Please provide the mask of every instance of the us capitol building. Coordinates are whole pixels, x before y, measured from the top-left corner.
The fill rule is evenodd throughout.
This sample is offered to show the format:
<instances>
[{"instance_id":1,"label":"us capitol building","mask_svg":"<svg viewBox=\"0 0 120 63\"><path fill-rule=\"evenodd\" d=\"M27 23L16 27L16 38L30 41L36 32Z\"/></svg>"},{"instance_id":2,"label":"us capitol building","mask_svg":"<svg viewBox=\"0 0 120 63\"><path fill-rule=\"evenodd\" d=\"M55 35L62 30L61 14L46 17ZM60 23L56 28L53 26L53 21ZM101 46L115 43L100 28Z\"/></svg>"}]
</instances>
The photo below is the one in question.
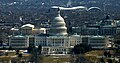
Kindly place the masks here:
<instances>
[{"instance_id":1,"label":"us capitol building","mask_svg":"<svg viewBox=\"0 0 120 63\"><path fill-rule=\"evenodd\" d=\"M42 45L42 54L67 54L71 51L69 50L75 46L75 45L80 44L82 43L91 45L93 49L94 48L101 48L108 47L106 46L106 42L109 42L110 41L105 38L107 37L101 36L91 36L85 35L83 36L75 34L69 36L68 32L67 34L67 29L66 24L64 20L60 15L60 10L58 9L56 9L54 13L55 15L54 19L51 21L50 22L50 26L47 30L46 28L35 29L35 26L31 24L27 24L22 26L18 29L12 29L13 33L13 35L9 37L9 46L11 46L13 48L26 48L30 46L37 46ZM18 31L20 31L20 35L15 35L16 31L18 34Z\"/></svg>"}]
</instances>

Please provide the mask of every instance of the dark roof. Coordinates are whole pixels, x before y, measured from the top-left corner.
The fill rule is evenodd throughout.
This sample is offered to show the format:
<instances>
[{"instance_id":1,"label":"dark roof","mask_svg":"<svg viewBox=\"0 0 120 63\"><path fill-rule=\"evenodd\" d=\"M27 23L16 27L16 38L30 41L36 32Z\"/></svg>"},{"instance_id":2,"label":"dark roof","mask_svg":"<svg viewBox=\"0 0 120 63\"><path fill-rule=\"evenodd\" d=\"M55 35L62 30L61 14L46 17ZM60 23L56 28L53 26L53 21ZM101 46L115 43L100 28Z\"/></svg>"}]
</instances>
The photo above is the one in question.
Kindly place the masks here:
<instances>
[{"instance_id":1,"label":"dark roof","mask_svg":"<svg viewBox=\"0 0 120 63\"><path fill-rule=\"evenodd\" d=\"M44 33L37 35L39 36L52 36L54 35L46 34L42 34Z\"/></svg>"}]
</instances>

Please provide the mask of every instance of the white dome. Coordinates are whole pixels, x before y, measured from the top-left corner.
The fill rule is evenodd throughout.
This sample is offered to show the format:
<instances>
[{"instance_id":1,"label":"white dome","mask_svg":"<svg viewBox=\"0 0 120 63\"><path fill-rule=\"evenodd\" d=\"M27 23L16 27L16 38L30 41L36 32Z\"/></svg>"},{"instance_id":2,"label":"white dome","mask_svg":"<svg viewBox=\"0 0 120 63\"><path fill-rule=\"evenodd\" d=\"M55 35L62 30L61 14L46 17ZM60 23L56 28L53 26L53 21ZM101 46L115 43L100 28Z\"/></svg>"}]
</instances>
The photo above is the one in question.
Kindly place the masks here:
<instances>
[{"instance_id":1,"label":"white dome","mask_svg":"<svg viewBox=\"0 0 120 63\"><path fill-rule=\"evenodd\" d=\"M51 24L50 31L49 29L49 34L54 35L67 35L67 28L63 18L60 16L60 12L58 10L57 16L53 19L54 20L50 22Z\"/></svg>"},{"instance_id":2,"label":"white dome","mask_svg":"<svg viewBox=\"0 0 120 63\"><path fill-rule=\"evenodd\" d=\"M34 25L30 24L26 24L22 26L22 28L25 27L29 27L34 28Z\"/></svg>"}]
</instances>

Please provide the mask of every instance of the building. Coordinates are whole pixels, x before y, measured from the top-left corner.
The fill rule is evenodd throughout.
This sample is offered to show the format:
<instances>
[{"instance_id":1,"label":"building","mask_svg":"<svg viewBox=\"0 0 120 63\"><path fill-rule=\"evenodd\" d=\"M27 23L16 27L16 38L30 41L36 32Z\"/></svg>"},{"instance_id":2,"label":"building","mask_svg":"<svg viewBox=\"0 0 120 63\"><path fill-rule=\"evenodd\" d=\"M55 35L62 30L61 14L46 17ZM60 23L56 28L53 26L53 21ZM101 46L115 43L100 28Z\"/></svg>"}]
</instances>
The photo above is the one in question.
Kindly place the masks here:
<instances>
[{"instance_id":1,"label":"building","mask_svg":"<svg viewBox=\"0 0 120 63\"><path fill-rule=\"evenodd\" d=\"M75 34L70 36L53 36L46 34L41 34L37 36L16 36L10 37L9 44L10 42L10 46L12 46L14 48L26 48L30 46L37 46L41 45L42 47L42 54L65 54L69 53L69 49L73 48L75 45L80 44L86 44L91 45L92 48L97 49L102 49L108 46L106 45L107 43L105 36L91 36L93 35L89 36L88 35L84 36Z\"/></svg>"},{"instance_id":2,"label":"building","mask_svg":"<svg viewBox=\"0 0 120 63\"><path fill-rule=\"evenodd\" d=\"M9 37L9 46L10 46L15 49L16 49L19 48L17 49L25 48L29 47L29 37L28 36L24 36L19 35L15 36Z\"/></svg>"},{"instance_id":3,"label":"building","mask_svg":"<svg viewBox=\"0 0 120 63\"><path fill-rule=\"evenodd\" d=\"M85 33L84 37L83 35L77 35L76 33L72 35L69 35L67 32L67 28L63 18L60 15L60 10L61 9L57 8L56 7L55 16L51 22L50 20L50 28L46 29L41 29L43 33L37 32L39 33L35 32L37 34L33 34L33 31L35 31L34 25L28 24L22 26L21 29L21 34L25 36L17 35L19 36L12 36L10 39L10 46L15 47L13 48L33 46L37 46L41 45L42 47L42 54L65 54L69 53L69 49L73 48L75 45L83 43L84 44L88 44L92 46L92 48L98 48L100 49L106 47L105 37L103 36L98 36L99 32L98 34L99 29L102 29L98 27L100 26L96 27L93 26L93 28L91 27L84 27L85 29L83 33ZM88 36L88 31L90 32ZM47 33L44 31L48 31ZM97 34L97 36L93 36L95 35Z\"/></svg>"},{"instance_id":4,"label":"building","mask_svg":"<svg viewBox=\"0 0 120 63\"><path fill-rule=\"evenodd\" d=\"M68 49L72 48L76 45L82 43L81 38L81 36L79 35L65 36L55 36L45 35L41 35L39 36L35 36L35 46L37 46L42 45L43 49L42 47L42 53L50 54L54 54L52 53L57 54L62 54L60 53L64 54L62 53L67 54L69 52Z\"/></svg>"},{"instance_id":5,"label":"building","mask_svg":"<svg viewBox=\"0 0 120 63\"><path fill-rule=\"evenodd\" d=\"M66 39L68 39L67 34L68 36L66 24L64 20L60 15L60 9L58 8L54 10L55 12L54 11L54 16L55 16L51 22L50 20L50 27L47 34L50 34L46 37L47 36L37 37L35 39L35 45L38 46L39 44L43 46L43 52L45 53L52 54L50 53L55 54L62 54L60 53L64 54L62 53L67 53L67 49L69 46L69 41Z\"/></svg>"},{"instance_id":6,"label":"building","mask_svg":"<svg viewBox=\"0 0 120 63\"><path fill-rule=\"evenodd\" d=\"M79 27L74 27L73 30L74 30L73 33L77 33L83 35L98 35L105 36L105 35L109 36L113 36L120 32L120 20L114 20L106 17L109 17L107 16L105 17L107 18L100 21L98 21L94 23L85 23L83 26ZM80 29L80 30L79 31L79 29Z\"/></svg>"},{"instance_id":7,"label":"building","mask_svg":"<svg viewBox=\"0 0 120 63\"><path fill-rule=\"evenodd\" d=\"M64 52L67 52L67 48L70 46L69 43L68 37L64 36L65 37L61 36L36 36L35 39L35 46L43 45L42 46L42 53L51 54L60 54Z\"/></svg>"},{"instance_id":8,"label":"building","mask_svg":"<svg viewBox=\"0 0 120 63\"><path fill-rule=\"evenodd\" d=\"M80 35L75 34L70 36L69 35L69 40L70 46L74 47L75 45L83 43L82 40L82 36Z\"/></svg>"},{"instance_id":9,"label":"building","mask_svg":"<svg viewBox=\"0 0 120 63\"><path fill-rule=\"evenodd\" d=\"M42 33L46 34L46 29L44 28L35 28L35 26L31 24L27 24L23 25L19 28L11 28L11 31L13 36L18 35L35 35L42 34Z\"/></svg>"},{"instance_id":10,"label":"building","mask_svg":"<svg viewBox=\"0 0 120 63\"><path fill-rule=\"evenodd\" d=\"M93 36L89 38L89 40L88 44L92 46L92 48L96 49L100 49L107 48L106 41L105 42L105 37L103 36Z\"/></svg>"},{"instance_id":11,"label":"building","mask_svg":"<svg viewBox=\"0 0 120 63\"><path fill-rule=\"evenodd\" d=\"M92 24L88 24L86 28L87 28L88 34L89 35L115 35L118 27L116 24L118 23L114 20L110 19L104 19L106 20L101 20L100 22Z\"/></svg>"},{"instance_id":12,"label":"building","mask_svg":"<svg viewBox=\"0 0 120 63\"><path fill-rule=\"evenodd\" d=\"M22 35L31 35L32 33L33 28L34 30L34 25L30 24L26 24L22 26L21 26L20 30Z\"/></svg>"}]
</instances>

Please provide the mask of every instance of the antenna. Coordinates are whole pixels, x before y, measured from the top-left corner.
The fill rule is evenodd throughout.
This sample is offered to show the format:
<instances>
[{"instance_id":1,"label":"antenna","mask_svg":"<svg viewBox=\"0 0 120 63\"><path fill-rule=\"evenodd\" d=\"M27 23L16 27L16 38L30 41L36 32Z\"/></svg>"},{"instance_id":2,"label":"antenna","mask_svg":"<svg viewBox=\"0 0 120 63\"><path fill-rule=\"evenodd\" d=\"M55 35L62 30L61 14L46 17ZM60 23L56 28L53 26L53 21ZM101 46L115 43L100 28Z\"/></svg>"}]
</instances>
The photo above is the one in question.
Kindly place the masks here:
<instances>
[{"instance_id":1,"label":"antenna","mask_svg":"<svg viewBox=\"0 0 120 63\"><path fill-rule=\"evenodd\" d=\"M106 8L107 2L106 4L107 0L104 0L103 6L104 10L103 8L104 16L106 16Z\"/></svg>"}]
</instances>

